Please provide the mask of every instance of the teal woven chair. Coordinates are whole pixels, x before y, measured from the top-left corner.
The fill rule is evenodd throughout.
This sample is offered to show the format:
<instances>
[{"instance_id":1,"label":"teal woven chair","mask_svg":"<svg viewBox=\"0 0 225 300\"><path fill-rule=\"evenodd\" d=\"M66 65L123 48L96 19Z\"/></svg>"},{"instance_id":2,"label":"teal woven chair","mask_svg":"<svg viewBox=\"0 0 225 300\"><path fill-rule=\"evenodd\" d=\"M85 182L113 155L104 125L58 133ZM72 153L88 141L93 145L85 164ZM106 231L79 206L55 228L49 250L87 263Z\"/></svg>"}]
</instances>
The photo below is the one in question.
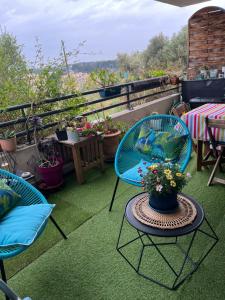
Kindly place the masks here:
<instances>
[{"instance_id":1,"label":"teal woven chair","mask_svg":"<svg viewBox=\"0 0 225 300\"><path fill-rule=\"evenodd\" d=\"M126 134L121 141L118 147L115 158L115 170L117 178L113 194L110 205L109 211L111 211L115 198L119 182L121 180L129 184L142 187L141 179L142 179L139 173L140 168L146 172L147 172L147 167L155 163L163 163L167 162L179 164L181 172L185 170L190 158L192 150L192 140L188 129L183 121L178 117L170 115L156 114L145 118L136 123Z\"/></svg>"},{"instance_id":2,"label":"teal woven chair","mask_svg":"<svg viewBox=\"0 0 225 300\"><path fill-rule=\"evenodd\" d=\"M20 177L9 172L4 170L0 169L0 179L4 179L4 180L15 192L21 196L21 198L17 204L17 206L27 206L35 204L49 204L45 198L37 189ZM2 278L6 283L7 281L3 260L4 260L15 256L26 250L29 246L22 245L16 244L12 246L0 246L0 266ZM47 224L48 219L47 217L46 221L41 224L41 227L34 239L35 240L40 236ZM67 238L54 219L51 215L49 217L53 223L62 235L64 239L68 239ZM13 214L13 208L9 213ZM0 221L0 229L1 227L1 219Z\"/></svg>"}]
</instances>

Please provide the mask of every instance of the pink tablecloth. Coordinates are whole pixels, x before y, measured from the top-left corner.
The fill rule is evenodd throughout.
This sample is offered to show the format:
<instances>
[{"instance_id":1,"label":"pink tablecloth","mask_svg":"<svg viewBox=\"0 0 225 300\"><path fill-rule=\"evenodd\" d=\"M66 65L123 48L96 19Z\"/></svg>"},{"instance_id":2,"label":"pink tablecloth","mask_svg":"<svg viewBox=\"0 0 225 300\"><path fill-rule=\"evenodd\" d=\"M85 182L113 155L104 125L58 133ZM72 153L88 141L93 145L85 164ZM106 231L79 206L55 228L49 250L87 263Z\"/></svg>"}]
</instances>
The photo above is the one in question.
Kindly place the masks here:
<instances>
[{"instance_id":1,"label":"pink tablecloth","mask_svg":"<svg viewBox=\"0 0 225 300\"><path fill-rule=\"evenodd\" d=\"M182 119L185 123L189 129L191 134L192 138L204 141L208 141L209 139L206 127L205 120L206 116L211 119L225 119L225 104L206 104L190 111L182 116ZM213 129L213 133L217 141L225 141L225 130L223 129Z\"/></svg>"}]
</instances>

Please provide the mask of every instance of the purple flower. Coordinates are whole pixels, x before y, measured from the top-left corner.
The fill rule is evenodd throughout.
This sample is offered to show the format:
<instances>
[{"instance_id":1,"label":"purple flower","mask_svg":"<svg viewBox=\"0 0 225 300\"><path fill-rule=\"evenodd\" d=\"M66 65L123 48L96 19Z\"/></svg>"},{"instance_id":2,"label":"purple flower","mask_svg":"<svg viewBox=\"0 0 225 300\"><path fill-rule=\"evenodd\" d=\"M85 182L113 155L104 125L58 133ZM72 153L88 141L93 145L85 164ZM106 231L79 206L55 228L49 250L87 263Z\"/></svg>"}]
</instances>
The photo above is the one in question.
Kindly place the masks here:
<instances>
[{"instance_id":1,"label":"purple flower","mask_svg":"<svg viewBox=\"0 0 225 300\"><path fill-rule=\"evenodd\" d=\"M142 168L140 166L138 169L138 173L142 173Z\"/></svg>"}]
</instances>

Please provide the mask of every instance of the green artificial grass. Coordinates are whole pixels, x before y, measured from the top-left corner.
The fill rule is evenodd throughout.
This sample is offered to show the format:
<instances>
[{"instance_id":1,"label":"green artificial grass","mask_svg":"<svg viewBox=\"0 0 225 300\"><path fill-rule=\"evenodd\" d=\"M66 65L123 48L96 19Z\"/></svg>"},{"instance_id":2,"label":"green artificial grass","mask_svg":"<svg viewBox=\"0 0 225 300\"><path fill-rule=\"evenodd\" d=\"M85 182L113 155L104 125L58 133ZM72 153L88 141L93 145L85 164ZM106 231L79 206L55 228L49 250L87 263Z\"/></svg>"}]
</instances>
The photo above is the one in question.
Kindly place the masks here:
<instances>
[{"instance_id":1,"label":"green artificial grass","mask_svg":"<svg viewBox=\"0 0 225 300\"><path fill-rule=\"evenodd\" d=\"M64 186L56 193L52 194L48 200L51 204L55 202L56 206L53 212L53 216L64 232L68 234L73 231L82 224L106 206L107 206L110 200L115 179L114 171L112 165L107 165L104 174L97 170L91 170L87 175L87 182L81 186L77 184L73 173L69 174L65 179ZM62 239L62 237L50 220L44 232L40 237L28 250L17 256L5 262L8 278L12 276L17 272L26 266ZM122 185L122 191L128 187Z\"/></svg>"},{"instance_id":2,"label":"green artificial grass","mask_svg":"<svg viewBox=\"0 0 225 300\"><path fill-rule=\"evenodd\" d=\"M29 295L33 299L79 299L83 300L90 299L94 300L107 299L207 299L223 299L225 294L224 278L225 262L225 240L224 236L225 224L225 199L224 186L218 185L210 187L206 186L209 175L209 169L201 172L196 172L196 162L193 158L188 167L188 171L192 173L192 179L183 191L192 196L202 204L208 219L218 234L220 240L203 264L177 291L169 291L152 283L137 275L118 253L115 249L124 208L129 198L141 190L124 184L119 185L118 195L111 213L108 212L108 207L115 181L113 167L109 165L104 175L95 171L89 173L87 183L81 186L76 185L72 175L68 178L64 188L51 197L51 202L58 204L53 215L68 235L68 240L64 241L50 222L42 236L23 255L19 255L7 263L6 268L7 273L13 274L21 269L23 269L9 280L9 285L21 296ZM144 267L146 272L152 272L154 277L162 277L169 283L172 274L159 263L157 253L149 251L144 260ZM196 255L209 246L209 240L199 240L193 250ZM132 259L136 260L139 245L134 244L129 250ZM136 232L127 225L123 239L129 238ZM189 236L185 236L182 241L186 246ZM164 249L168 256L172 250ZM178 261L178 253L174 258Z\"/></svg>"}]
</instances>

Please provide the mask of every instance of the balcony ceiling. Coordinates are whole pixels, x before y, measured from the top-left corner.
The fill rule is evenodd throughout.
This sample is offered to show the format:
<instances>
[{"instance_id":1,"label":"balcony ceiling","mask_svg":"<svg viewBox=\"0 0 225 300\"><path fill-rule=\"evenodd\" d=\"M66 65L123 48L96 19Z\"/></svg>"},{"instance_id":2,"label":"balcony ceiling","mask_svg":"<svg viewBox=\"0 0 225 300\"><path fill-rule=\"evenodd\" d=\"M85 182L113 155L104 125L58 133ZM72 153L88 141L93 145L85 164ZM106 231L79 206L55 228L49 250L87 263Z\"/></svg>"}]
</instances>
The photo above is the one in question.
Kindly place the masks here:
<instances>
[{"instance_id":1,"label":"balcony ceiling","mask_svg":"<svg viewBox=\"0 0 225 300\"><path fill-rule=\"evenodd\" d=\"M210 1L208 0L154 0L156 1L165 3L181 7L190 6L188 5L198 4L200 3Z\"/></svg>"}]
</instances>

